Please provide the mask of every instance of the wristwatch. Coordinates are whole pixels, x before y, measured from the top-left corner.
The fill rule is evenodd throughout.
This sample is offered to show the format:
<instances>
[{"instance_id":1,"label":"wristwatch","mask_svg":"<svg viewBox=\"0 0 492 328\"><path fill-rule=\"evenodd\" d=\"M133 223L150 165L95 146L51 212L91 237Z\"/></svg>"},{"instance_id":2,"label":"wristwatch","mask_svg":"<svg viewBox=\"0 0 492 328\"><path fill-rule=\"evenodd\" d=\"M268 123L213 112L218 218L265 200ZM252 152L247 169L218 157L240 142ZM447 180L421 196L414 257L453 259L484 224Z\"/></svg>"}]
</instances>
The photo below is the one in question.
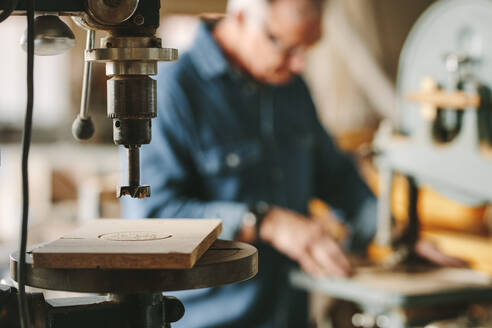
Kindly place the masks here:
<instances>
[{"instance_id":1,"label":"wristwatch","mask_svg":"<svg viewBox=\"0 0 492 328\"><path fill-rule=\"evenodd\" d=\"M267 203L263 201L259 201L250 205L248 208L248 212L244 215L242 222L243 226L248 227L254 228L256 235L256 239L259 239L259 233L262 222L265 217L268 213L270 207Z\"/></svg>"}]
</instances>

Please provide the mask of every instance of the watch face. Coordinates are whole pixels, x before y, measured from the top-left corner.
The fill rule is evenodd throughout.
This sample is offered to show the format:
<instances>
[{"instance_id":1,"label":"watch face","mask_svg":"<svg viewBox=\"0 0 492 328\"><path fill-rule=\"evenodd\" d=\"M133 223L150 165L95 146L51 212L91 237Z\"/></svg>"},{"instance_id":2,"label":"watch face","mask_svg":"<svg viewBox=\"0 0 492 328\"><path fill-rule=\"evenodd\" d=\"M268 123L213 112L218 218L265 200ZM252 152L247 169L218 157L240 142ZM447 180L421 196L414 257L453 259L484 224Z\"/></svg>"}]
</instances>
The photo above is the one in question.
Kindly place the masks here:
<instances>
[{"instance_id":1,"label":"watch face","mask_svg":"<svg viewBox=\"0 0 492 328\"><path fill-rule=\"evenodd\" d=\"M243 225L252 227L256 225L257 221L257 218L255 214L251 212L247 212L243 219Z\"/></svg>"}]
</instances>

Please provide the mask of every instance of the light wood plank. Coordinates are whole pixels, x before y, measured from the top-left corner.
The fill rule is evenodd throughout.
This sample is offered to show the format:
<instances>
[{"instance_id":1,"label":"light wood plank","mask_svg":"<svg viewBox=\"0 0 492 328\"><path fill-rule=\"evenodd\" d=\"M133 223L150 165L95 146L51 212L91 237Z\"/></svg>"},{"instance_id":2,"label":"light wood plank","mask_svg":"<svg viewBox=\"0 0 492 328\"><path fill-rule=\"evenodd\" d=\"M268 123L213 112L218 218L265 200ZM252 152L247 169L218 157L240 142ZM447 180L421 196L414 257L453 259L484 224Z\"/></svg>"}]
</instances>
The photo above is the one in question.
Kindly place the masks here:
<instances>
[{"instance_id":1,"label":"light wood plank","mask_svg":"<svg viewBox=\"0 0 492 328\"><path fill-rule=\"evenodd\" d=\"M217 219L153 219L137 220L101 219L93 221L72 233L50 243L44 245L32 251L33 261L33 266L40 268L74 268L131 269L188 269L193 267L196 262L218 237L221 231L221 221Z\"/></svg>"}]
</instances>

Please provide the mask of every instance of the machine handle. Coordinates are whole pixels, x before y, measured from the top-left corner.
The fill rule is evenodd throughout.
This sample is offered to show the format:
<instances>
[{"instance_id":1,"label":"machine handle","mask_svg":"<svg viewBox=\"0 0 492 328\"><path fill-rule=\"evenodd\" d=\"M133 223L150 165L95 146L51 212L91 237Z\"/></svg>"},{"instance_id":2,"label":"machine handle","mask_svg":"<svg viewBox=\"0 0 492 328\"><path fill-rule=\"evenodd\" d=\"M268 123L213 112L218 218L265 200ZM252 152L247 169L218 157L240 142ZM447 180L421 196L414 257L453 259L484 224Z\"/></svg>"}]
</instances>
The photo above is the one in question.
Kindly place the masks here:
<instances>
[{"instance_id":1,"label":"machine handle","mask_svg":"<svg viewBox=\"0 0 492 328\"><path fill-rule=\"evenodd\" d=\"M84 72L82 90L80 113L75 120L72 126L72 133L74 137L78 140L85 140L89 139L93 136L95 129L92 121L89 115L89 104L91 87L92 73L92 62L88 61L85 61L84 66ZM94 48L95 44L95 30L87 30L86 46L86 50L90 50Z\"/></svg>"}]
</instances>

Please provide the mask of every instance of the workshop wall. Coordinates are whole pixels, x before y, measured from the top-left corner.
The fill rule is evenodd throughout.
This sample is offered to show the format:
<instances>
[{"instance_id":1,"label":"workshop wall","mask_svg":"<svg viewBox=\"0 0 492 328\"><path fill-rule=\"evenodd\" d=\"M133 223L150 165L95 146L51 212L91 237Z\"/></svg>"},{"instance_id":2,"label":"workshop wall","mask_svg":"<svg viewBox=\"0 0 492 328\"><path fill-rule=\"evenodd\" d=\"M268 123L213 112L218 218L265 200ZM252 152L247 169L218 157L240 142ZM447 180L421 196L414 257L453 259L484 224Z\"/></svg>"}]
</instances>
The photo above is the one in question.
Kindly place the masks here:
<instances>
[{"instance_id":1,"label":"workshop wall","mask_svg":"<svg viewBox=\"0 0 492 328\"><path fill-rule=\"evenodd\" d=\"M0 25L0 37L3 49L0 53L0 70L2 77L0 81L0 125L9 125L20 126L24 120L25 100L23 96L26 92L26 54L21 48L19 42L26 28L26 17L14 16ZM36 127L53 128L67 119L70 113L71 101L71 87L70 78L68 74L71 54L69 53L53 57L35 57L35 90L34 123Z\"/></svg>"}]
</instances>

